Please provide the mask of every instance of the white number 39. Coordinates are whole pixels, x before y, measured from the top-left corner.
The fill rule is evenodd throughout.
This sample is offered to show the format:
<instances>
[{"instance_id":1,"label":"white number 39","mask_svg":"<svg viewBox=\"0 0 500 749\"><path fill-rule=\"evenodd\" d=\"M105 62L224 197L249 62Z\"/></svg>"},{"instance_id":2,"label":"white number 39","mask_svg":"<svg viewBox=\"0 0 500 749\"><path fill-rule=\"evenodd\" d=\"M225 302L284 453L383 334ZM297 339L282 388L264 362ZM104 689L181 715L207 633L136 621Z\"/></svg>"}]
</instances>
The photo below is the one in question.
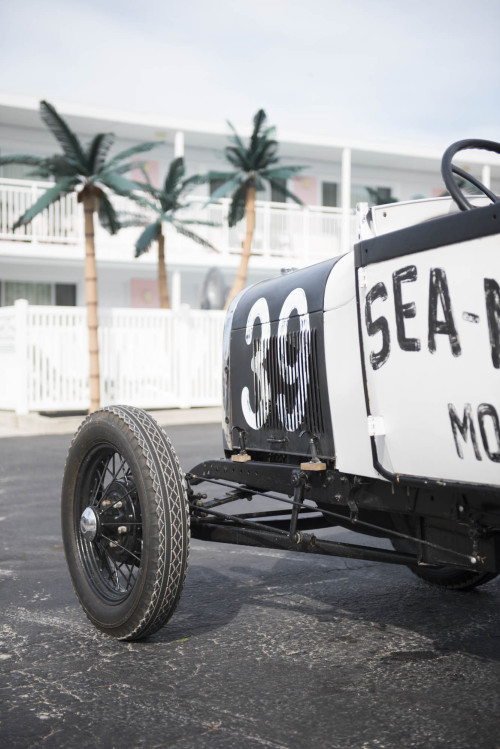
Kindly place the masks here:
<instances>
[{"instance_id":1,"label":"white number 39","mask_svg":"<svg viewBox=\"0 0 500 749\"><path fill-rule=\"evenodd\" d=\"M285 395L281 393L277 395L276 403L278 416L285 429L290 432L297 430L302 422L304 416L310 375L309 371L310 325L306 296L303 288L296 288L285 299L279 316L278 331L278 366L280 375L285 385L298 385L296 399L291 411L287 410ZM268 375L264 365L269 351L271 334L270 314L266 299L262 297L254 303L250 310L247 321L245 339L247 344L252 345L256 321L260 319L261 331L261 339L255 342L251 365L255 386L256 412L252 408L249 388L244 386L241 396L242 412L249 426L253 429L260 429L268 418L271 405L271 389ZM287 347L288 327L290 316L295 309L298 314L300 327L298 339L298 351L294 363L288 361Z\"/></svg>"}]
</instances>

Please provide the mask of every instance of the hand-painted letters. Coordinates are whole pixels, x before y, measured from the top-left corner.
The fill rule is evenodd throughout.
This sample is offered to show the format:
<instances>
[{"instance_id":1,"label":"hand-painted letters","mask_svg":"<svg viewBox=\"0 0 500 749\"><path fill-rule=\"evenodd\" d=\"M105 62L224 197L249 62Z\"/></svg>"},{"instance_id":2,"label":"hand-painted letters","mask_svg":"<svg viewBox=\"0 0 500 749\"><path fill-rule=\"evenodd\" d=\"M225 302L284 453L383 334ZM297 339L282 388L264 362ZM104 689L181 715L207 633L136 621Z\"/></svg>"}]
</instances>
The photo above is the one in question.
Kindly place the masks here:
<instances>
[{"instance_id":1,"label":"hand-painted letters","mask_svg":"<svg viewBox=\"0 0 500 749\"><path fill-rule=\"evenodd\" d=\"M436 334L448 335L453 356L460 356L461 352L461 348L452 312L451 303L446 274L444 269L439 268L431 269L430 275L429 298L428 337L428 348L431 353L435 353L436 349ZM439 320L438 301L440 304L444 320Z\"/></svg>"},{"instance_id":2,"label":"hand-painted letters","mask_svg":"<svg viewBox=\"0 0 500 749\"><path fill-rule=\"evenodd\" d=\"M500 422L498 414L494 406L490 404L482 403L477 407L477 420L483 448L488 458L495 463L500 463ZM463 443L467 443L470 438L475 457L478 461L482 460L471 404L465 404L462 419L458 414L454 405L450 403L448 407L449 416L456 449L459 458L464 460L464 452Z\"/></svg>"},{"instance_id":3,"label":"hand-painted letters","mask_svg":"<svg viewBox=\"0 0 500 749\"><path fill-rule=\"evenodd\" d=\"M416 265L409 265L393 272L392 277L393 300L386 306L389 296L385 283L381 281L374 284L366 294L364 315L367 334L371 337L381 334L381 346L369 352L369 360L373 370L378 370L389 360L391 352L391 330L395 320L397 342L401 350L407 352L417 352L421 350L421 338L409 336L407 322L421 316L424 311L419 309L414 301L403 301L403 284L412 284L419 278ZM446 271L442 268L430 268L429 278L427 312L427 350L432 354L442 351L445 356L447 348L454 358L462 356L462 346L451 301L451 296ZM500 369L500 287L496 279L484 278L484 292L492 362L495 369ZM458 312L458 320L480 323L484 316L468 311ZM448 339L449 347L440 343L441 336ZM385 313L374 317L379 312Z\"/></svg>"},{"instance_id":4,"label":"hand-painted letters","mask_svg":"<svg viewBox=\"0 0 500 749\"><path fill-rule=\"evenodd\" d=\"M421 346L420 340L416 338L410 338L406 336L404 319L411 319L416 317L416 306L414 302L408 302L403 304L401 287L402 283L414 282L417 278L417 270L415 265L411 265L399 270L393 273L393 285L398 344L403 351L419 351Z\"/></svg>"},{"instance_id":5,"label":"hand-painted letters","mask_svg":"<svg viewBox=\"0 0 500 749\"><path fill-rule=\"evenodd\" d=\"M493 365L496 369L500 368L500 288L497 282L493 279L484 278L484 285L486 300L486 305L489 333L491 348L491 354Z\"/></svg>"},{"instance_id":6,"label":"hand-painted letters","mask_svg":"<svg viewBox=\"0 0 500 749\"><path fill-rule=\"evenodd\" d=\"M382 316L378 317L376 320L372 320L372 316L371 309L373 302L380 298L384 302L387 298L387 290L385 284L379 282L369 291L366 298L365 319L368 335L373 336L380 332L382 335L382 344L379 351L370 353L370 361L373 369L377 371L387 360L390 353L390 335L388 322L386 318Z\"/></svg>"}]
</instances>

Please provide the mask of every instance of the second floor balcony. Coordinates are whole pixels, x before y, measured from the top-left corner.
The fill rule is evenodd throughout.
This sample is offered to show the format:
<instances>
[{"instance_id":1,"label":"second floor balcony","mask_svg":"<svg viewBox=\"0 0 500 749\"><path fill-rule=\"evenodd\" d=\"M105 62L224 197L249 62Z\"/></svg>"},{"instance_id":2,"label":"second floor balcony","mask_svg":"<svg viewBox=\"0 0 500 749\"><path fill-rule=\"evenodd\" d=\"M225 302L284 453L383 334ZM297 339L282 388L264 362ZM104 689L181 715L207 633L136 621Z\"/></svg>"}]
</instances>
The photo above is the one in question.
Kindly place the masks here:
<instances>
[{"instance_id":1,"label":"second floor balcony","mask_svg":"<svg viewBox=\"0 0 500 749\"><path fill-rule=\"evenodd\" d=\"M341 209L318 206L298 206L294 204L256 201L256 225L253 243L253 254L263 266L278 267L286 265L301 267L347 251L354 237L354 211L346 215ZM82 209L73 193L51 206L28 225L12 231L13 224L46 190L50 183L22 180L0 179L0 255L77 258L83 255L84 235ZM219 252L210 254L210 264L234 264L240 252L245 231L245 220L241 221L236 227L229 228L227 220L229 204L228 199L207 205L207 197L193 196L190 200L191 206L179 212L178 217L210 222L214 226L194 226L196 232L207 239ZM141 231L140 227L122 229L118 235L112 237L96 222L96 252L99 260L128 262L133 260L135 242ZM191 266L207 261L207 250L182 236L166 224L165 234L169 262ZM130 210L137 214L137 206L122 198L112 199L117 210ZM153 257L147 253L140 262L153 262Z\"/></svg>"}]
</instances>

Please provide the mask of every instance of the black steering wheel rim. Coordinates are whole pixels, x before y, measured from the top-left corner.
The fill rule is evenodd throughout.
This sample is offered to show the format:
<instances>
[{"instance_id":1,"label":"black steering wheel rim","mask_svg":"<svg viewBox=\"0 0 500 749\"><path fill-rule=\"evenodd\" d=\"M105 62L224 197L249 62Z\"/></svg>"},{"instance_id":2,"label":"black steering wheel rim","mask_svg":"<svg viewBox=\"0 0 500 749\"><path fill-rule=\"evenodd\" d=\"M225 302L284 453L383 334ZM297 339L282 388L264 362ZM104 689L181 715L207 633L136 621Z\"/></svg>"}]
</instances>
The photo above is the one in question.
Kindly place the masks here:
<instances>
[{"instance_id":1,"label":"black steering wheel rim","mask_svg":"<svg viewBox=\"0 0 500 749\"><path fill-rule=\"evenodd\" d=\"M443 180L449 193L458 206L463 211L475 208L466 198L453 178L454 173L468 181L480 190L493 202L498 202L499 198L488 188L480 181L460 168L452 164L453 157L460 151L471 149L475 149L484 150L500 154L500 143L492 141L480 139L464 139L453 144L448 147L442 157L441 170Z\"/></svg>"}]
</instances>

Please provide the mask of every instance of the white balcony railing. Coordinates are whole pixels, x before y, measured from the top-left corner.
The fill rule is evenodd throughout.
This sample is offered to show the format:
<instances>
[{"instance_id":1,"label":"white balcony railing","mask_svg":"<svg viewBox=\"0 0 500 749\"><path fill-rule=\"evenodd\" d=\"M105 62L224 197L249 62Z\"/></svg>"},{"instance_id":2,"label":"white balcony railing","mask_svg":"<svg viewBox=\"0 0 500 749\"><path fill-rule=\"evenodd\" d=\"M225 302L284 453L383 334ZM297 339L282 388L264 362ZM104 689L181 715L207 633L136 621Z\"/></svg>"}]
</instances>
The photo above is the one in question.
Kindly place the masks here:
<instances>
[{"instance_id":1,"label":"white balcony railing","mask_svg":"<svg viewBox=\"0 0 500 749\"><path fill-rule=\"evenodd\" d=\"M348 246L342 247L342 209L256 201L256 225L253 244L253 254L302 266L346 251ZM47 189L50 183L21 180L0 179L0 240L49 244L61 244L81 246L83 242L83 216L75 194L69 195L50 207L28 225L12 231L13 224ZM227 222L229 199L206 206L207 199L203 197L190 197L191 206L179 213L179 217L209 221L215 226L193 226L194 231L206 238L223 256L240 254L245 230L245 221L240 222L236 227L230 228ZM170 260L174 261L176 252L185 259L186 251L193 252L192 242L174 231L167 225L166 229ZM113 246L121 245L131 247L139 231L130 229L122 231L112 242ZM109 244L110 240L101 228L97 228L98 246ZM130 208L130 202L118 197L114 202L119 210ZM354 237L354 214L350 219L350 237ZM131 208L137 214L137 205Z\"/></svg>"}]
</instances>

